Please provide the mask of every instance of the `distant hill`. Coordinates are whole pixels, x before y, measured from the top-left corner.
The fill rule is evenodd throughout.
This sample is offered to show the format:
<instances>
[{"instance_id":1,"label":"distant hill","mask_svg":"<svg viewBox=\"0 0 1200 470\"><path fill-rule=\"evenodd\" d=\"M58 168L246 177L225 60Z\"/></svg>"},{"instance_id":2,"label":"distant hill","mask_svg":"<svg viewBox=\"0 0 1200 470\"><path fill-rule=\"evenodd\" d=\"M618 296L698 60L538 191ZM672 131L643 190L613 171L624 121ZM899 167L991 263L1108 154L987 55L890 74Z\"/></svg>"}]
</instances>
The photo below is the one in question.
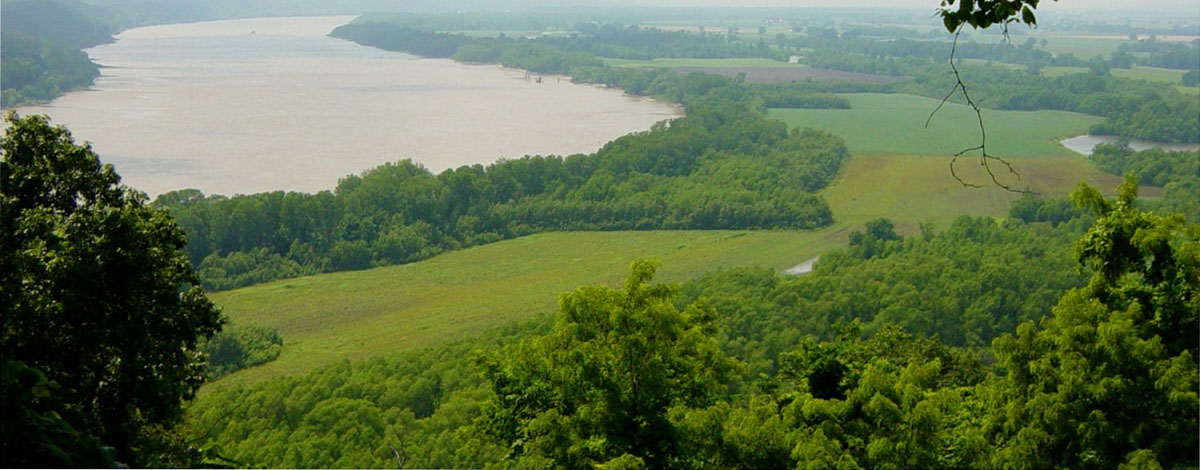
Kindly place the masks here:
<instances>
[{"instance_id":1,"label":"distant hill","mask_svg":"<svg viewBox=\"0 0 1200 470\"><path fill-rule=\"evenodd\" d=\"M0 82L3 108L27 103L50 100L68 91L89 86L99 74L99 68L80 49L112 41L117 15L115 11L108 8L94 6L71 0L15 0L0 3L0 41L4 45L0 52Z\"/></svg>"},{"instance_id":2,"label":"distant hill","mask_svg":"<svg viewBox=\"0 0 1200 470\"><path fill-rule=\"evenodd\" d=\"M116 31L115 23L118 14L113 10L108 8L95 6L72 0L13 0L0 3L0 29L6 37L4 41L7 49L7 37L18 36L67 48L80 49L112 41L112 36Z\"/></svg>"}]
</instances>

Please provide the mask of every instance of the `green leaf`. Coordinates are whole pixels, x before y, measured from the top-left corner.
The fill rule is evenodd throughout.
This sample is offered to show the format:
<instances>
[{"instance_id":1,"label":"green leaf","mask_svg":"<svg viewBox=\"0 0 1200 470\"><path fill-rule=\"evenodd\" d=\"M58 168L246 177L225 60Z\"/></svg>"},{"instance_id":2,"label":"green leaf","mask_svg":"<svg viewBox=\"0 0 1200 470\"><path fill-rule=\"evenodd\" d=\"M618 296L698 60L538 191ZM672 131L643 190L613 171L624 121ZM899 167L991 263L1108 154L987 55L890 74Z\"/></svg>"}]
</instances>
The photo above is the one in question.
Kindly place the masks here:
<instances>
[{"instance_id":1,"label":"green leaf","mask_svg":"<svg viewBox=\"0 0 1200 470\"><path fill-rule=\"evenodd\" d=\"M1036 18L1032 10L1027 6L1025 6L1022 11L1022 18L1023 22L1032 25L1036 25Z\"/></svg>"}]
</instances>

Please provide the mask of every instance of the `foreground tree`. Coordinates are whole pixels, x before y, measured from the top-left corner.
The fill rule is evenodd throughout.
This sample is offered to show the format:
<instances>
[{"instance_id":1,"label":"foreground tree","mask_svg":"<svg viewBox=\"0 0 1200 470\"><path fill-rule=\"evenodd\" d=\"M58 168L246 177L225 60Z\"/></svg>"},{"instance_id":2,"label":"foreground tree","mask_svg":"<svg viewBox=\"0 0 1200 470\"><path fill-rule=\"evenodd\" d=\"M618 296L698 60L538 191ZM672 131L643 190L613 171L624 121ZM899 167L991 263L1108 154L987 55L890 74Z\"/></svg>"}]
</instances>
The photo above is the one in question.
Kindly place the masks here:
<instances>
[{"instance_id":1,"label":"foreground tree","mask_svg":"<svg viewBox=\"0 0 1200 470\"><path fill-rule=\"evenodd\" d=\"M1071 196L1079 204L1093 209L1099 218L1077 246L1078 258L1096 272L1087 286L1066 293L1038 330L1031 321L1018 326L1015 336L1005 335L993 342L994 353L1007 374L993 391L996 404L985 428L998 448L991 465L1006 468L1196 468L1199 450L1195 436L1200 419L1198 404L1200 317L1200 226L1187 226L1180 215L1165 217L1133 208L1137 182L1130 176L1119 190L1117 201L1109 201L1085 184Z\"/></svg>"},{"instance_id":2,"label":"foreground tree","mask_svg":"<svg viewBox=\"0 0 1200 470\"><path fill-rule=\"evenodd\" d=\"M4 118L8 126L0 143L0 254L0 355L3 359L4 417L0 446L4 466L97 466L110 459L134 465L178 465L183 462L165 460L163 430L179 421L182 400L192 397L204 378L205 365L196 343L215 334L222 322L219 312L203 295L186 254L184 234L163 211L147 206L145 195L122 185L111 165L102 165L88 145L76 145L67 129L51 126L44 116L19 117L11 113Z\"/></svg>"},{"instance_id":3,"label":"foreground tree","mask_svg":"<svg viewBox=\"0 0 1200 470\"><path fill-rule=\"evenodd\" d=\"M677 467L680 441L668 413L669 409L708 406L724 394L724 385L734 363L723 355L715 338L715 311L700 301L680 311L673 305L678 286L650 283L658 263L647 261L636 261L623 291L602 287L583 287L562 296L553 331L547 336L527 341L504 353L509 359L491 358L484 365L496 397L484 412L484 428L510 445L511 456L520 468L636 468L644 465L653 468Z\"/></svg>"}]
</instances>

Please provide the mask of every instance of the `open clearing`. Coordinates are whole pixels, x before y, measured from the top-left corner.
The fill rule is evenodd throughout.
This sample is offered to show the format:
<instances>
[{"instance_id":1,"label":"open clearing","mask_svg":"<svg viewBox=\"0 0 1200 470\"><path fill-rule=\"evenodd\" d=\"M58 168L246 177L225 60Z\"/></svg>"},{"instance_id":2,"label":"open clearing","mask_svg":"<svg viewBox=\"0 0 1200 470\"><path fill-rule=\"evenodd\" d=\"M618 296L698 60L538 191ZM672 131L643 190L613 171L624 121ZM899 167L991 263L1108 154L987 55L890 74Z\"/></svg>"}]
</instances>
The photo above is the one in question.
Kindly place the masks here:
<instances>
[{"instance_id":1,"label":"open clearing","mask_svg":"<svg viewBox=\"0 0 1200 470\"><path fill-rule=\"evenodd\" d=\"M979 188L965 187L953 178L949 170L951 156L921 156L873 155L852 157L843 167L835 183L820 193L828 202L839 224L848 224L852 229L873 218L886 217L894 222L899 232L910 235L919 233L919 223L931 222L939 229L945 228L960 215L1006 217L1010 203L1021 195L992 185L986 172L979 164L979 158L961 157L955 165L956 173L966 181L983 186ZM1034 157L1017 159L1012 162L1015 170L1021 174L1021 179L1009 176L1001 164L992 164L1001 181L1020 189L1029 189L1041 195L1063 196L1068 194L1083 180L1107 194L1112 194L1122 178L1095 169L1081 156L1069 157ZM1140 194L1144 196L1157 196L1161 194L1158 188L1143 188Z\"/></svg>"},{"instance_id":2,"label":"open clearing","mask_svg":"<svg viewBox=\"0 0 1200 470\"><path fill-rule=\"evenodd\" d=\"M1112 53L1116 51L1122 43L1127 42L1127 38L1113 37L1083 37L1068 35L1058 35L1048 34L1040 37L1048 40L1045 50L1054 54L1070 53L1077 57L1088 60L1100 54L1106 60L1110 58Z\"/></svg>"},{"instance_id":3,"label":"open clearing","mask_svg":"<svg viewBox=\"0 0 1200 470\"><path fill-rule=\"evenodd\" d=\"M904 94L847 94L852 109L770 109L769 115L794 127L809 127L826 130L844 138L852 153L874 155L952 155L964 149L978 145L980 133L975 115L969 106L947 103L933 118L926 129L924 122L940 102L936 99ZM1056 143L1060 139L1085 133L1091 125L1100 121L1099 117L1063 111L1001 111L984 109L983 115L988 137L989 153L1002 157L1068 157L1076 154Z\"/></svg>"},{"instance_id":4,"label":"open clearing","mask_svg":"<svg viewBox=\"0 0 1200 470\"><path fill-rule=\"evenodd\" d=\"M1110 68L1110 74L1116 77L1145 80L1153 82L1176 84L1181 84L1182 77L1187 72L1183 70L1139 66L1135 65L1128 69ZM1088 72L1089 68L1081 67L1049 66L1042 69L1043 75L1050 77Z\"/></svg>"},{"instance_id":5,"label":"open clearing","mask_svg":"<svg viewBox=\"0 0 1200 470\"><path fill-rule=\"evenodd\" d=\"M677 67L673 69L682 72L700 72L720 75L732 78L740 74L745 74L745 81L751 83L770 83L800 81L808 79L816 80L860 82L869 83L888 83L903 80L903 77L884 76L817 68L805 66L793 65L792 67L734 68L702 67Z\"/></svg>"},{"instance_id":6,"label":"open clearing","mask_svg":"<svg viewBox=\"0 0 1200 470\"><path fill-rule=\"evenodd\" d=\"M278 376L295 375L334 362L410 350L476 334L493 327L554 311L558 295L584 284L619 285L634 258L657 258L663 262L658 281L683 281L720 267L766 266L780 271L843 243L846 233L829 229L816 232L788 231L670 231L545 233L452 252L422 262L362 271L336 273L274 282L231 291L210 294L210 298L222 307L233 323L277 327L286 344L280 358L265 365L237 372L207 388L250 383Z\"/></svg>"}]
</instances>

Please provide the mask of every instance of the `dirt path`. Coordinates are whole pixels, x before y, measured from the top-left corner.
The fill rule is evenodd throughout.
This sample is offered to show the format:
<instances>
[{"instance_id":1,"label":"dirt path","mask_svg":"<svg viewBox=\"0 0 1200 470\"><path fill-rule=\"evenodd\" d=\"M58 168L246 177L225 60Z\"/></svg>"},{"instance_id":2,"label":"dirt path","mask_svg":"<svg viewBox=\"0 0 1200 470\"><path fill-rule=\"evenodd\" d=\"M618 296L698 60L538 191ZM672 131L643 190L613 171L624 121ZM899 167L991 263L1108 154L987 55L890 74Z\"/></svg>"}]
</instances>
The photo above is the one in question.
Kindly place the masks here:
<instances>
[{"instance_id":1,"label":"dirt path","mask_svg":"<svg viewBox=\"0 0 1200 470\"><path fill-rule=\"evenodd\" d=\"M798 275L812 273L815 263L819 260L820 256L818 255L784 271L783 274L788 275Z\"/></svg>"}]
</instances>

